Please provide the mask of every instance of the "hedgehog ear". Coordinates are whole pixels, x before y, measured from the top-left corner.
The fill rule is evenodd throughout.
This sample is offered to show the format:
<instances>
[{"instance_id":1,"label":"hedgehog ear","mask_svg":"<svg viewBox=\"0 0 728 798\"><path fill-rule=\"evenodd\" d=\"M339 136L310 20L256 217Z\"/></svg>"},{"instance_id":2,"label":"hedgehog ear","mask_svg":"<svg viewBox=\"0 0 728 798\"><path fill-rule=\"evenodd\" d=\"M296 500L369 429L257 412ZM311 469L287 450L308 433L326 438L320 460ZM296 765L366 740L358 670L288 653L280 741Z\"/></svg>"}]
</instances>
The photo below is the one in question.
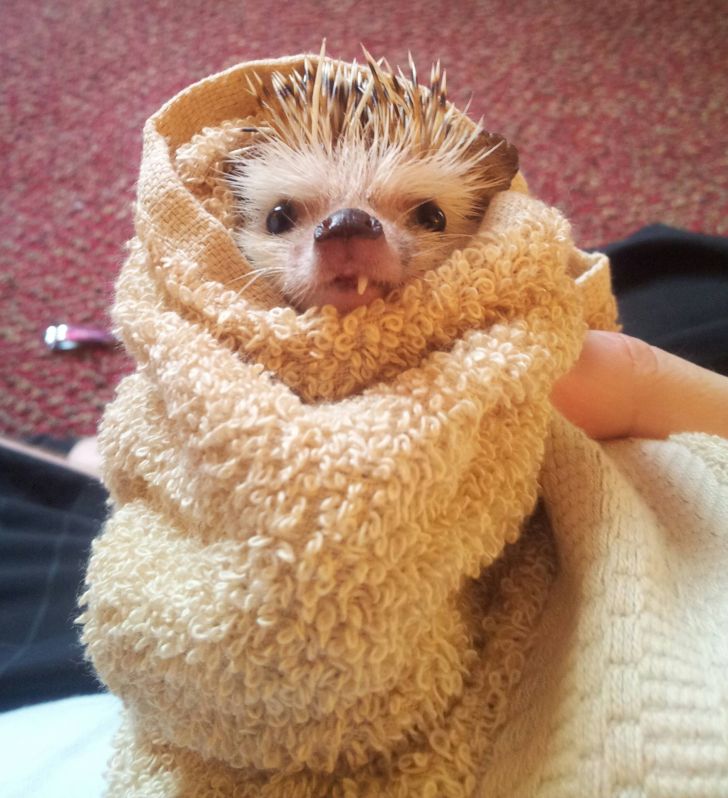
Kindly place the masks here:
<instances>
[{"instance_id":1,"label":"hedgehog ear","mask_svg":"<svg viewBox=\"0 0 728 798\"><path fill-rule=\"evenodd\" d=\"M246 120L236 131L235 141L233 147L227 154L221 165L223 173L229 174L243 161L255 156L257 145L270 139L270 128L264 124L255 124L256 120Z\"/></svg>"},{"instance_id":2,"label":"hedgehog ear","mask_svg":"<svg viewBox=\"0 0 728 798\"><path fill-rule=\"evenodd\" d=\"M492 193L508 189L519 168L519 156L517 148L508 142L502 135L481 131L474 146L479 150L486 153L481 161L480 166L484 171L487 183L492 185Z\"/></svg>"}]
</instances>

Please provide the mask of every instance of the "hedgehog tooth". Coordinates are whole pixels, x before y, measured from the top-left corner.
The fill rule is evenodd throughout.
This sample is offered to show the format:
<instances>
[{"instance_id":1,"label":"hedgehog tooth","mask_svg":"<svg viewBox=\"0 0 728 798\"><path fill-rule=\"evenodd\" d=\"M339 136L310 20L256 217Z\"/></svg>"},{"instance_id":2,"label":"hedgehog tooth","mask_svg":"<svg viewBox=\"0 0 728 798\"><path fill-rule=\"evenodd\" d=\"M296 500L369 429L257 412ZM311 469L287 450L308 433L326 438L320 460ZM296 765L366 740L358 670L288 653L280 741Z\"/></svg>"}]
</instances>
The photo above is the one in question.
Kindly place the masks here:
<instances>
[{"instance_id":1,"label":"hedgehog tooth","mask_svg":"<svg viewBox=\"0 0 728 798\"><path fill-rule=\"evenodd\" d=\"M357 294L361 296L364 294L368 286L369 281L367 277L363 275L359 275L357 282Z\"/></svg>"}]
</instances>

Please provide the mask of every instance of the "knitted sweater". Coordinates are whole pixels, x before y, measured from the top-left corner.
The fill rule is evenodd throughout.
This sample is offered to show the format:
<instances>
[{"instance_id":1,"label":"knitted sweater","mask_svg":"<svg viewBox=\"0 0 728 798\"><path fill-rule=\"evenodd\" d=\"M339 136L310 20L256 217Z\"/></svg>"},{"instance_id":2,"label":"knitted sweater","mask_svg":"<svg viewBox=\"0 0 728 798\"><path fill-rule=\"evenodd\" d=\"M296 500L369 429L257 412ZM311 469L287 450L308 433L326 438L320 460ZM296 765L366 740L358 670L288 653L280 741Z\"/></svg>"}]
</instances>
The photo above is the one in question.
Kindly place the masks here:
<instances>
[{"instance_id":1,"label":"knitted sweater","mask_svg":"<svg viewBox=\"0 0 728 798\"><path fill-rule=\"evenodd\" d=\"M249 268L233 243L230 197L215 175L238 135L235 121L252 113L244 81L252 68L263 76L298 65L300 58L233 67L182 92L147 122L136 217L137 234L117 286L114 322L137 365L106 412L100 436L113 511L91 554L83 603L83 640L100 677L124 701L125 717L108 777L110 796L301 796L716 796L728 794L727 559L728 457L725 441L701 435L597 445L552 412L550 387L577 357L585 326L613 328L616 316L605 257L577 251L562 215L525 194L521 180L494 200L472 245L388 297L341 317L333 308L295 313L261 280L240 295L230 284Z\"/></svg>"}]
</instances>

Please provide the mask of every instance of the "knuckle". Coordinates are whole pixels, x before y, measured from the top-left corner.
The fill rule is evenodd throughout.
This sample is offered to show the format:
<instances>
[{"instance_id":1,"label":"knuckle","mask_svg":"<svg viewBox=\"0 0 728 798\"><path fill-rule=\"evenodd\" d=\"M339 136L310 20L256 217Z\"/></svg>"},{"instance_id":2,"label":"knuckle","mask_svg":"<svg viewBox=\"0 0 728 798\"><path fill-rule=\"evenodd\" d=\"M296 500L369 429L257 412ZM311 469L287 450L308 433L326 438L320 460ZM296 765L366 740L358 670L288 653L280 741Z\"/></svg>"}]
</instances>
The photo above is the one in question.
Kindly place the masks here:
<instances>
[{"instance_id":1,"label":"knuckle","mask_svg":"<svg viewBox=\"0 0 728 798\"><path fill-rule=\"evenodd\" d=\"M659 377L661 370L660 358L657 350L646 342L628 335L621 335L620 340L620 346L624 357L628 364L634 378L651 384Z\"/></svg>"}]
</instances>

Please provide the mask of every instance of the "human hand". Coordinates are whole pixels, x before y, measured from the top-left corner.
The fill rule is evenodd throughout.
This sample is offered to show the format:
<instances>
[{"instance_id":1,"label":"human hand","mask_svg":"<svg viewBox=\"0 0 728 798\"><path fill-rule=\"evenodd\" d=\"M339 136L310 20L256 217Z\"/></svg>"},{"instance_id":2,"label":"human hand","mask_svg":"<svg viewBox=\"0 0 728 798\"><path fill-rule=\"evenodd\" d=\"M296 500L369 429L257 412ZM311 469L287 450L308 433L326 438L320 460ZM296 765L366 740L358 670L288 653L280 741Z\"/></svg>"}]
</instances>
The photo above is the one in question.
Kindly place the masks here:
<instances>
[{"instance_id":1,"label":"human hand","mask_svg":"<svg viewBox=\"0 0 728 798\"><path fill-rule=\"evenodd\" d=\"M728 378L710 371L650 345L640 340L620 333L588 331L580 357L570 372L557 382L551 394L552 404L568 419L595 439L635 437L660 439L677 432L698 431L728 437Z\"/></svg>"}]
</instances>

